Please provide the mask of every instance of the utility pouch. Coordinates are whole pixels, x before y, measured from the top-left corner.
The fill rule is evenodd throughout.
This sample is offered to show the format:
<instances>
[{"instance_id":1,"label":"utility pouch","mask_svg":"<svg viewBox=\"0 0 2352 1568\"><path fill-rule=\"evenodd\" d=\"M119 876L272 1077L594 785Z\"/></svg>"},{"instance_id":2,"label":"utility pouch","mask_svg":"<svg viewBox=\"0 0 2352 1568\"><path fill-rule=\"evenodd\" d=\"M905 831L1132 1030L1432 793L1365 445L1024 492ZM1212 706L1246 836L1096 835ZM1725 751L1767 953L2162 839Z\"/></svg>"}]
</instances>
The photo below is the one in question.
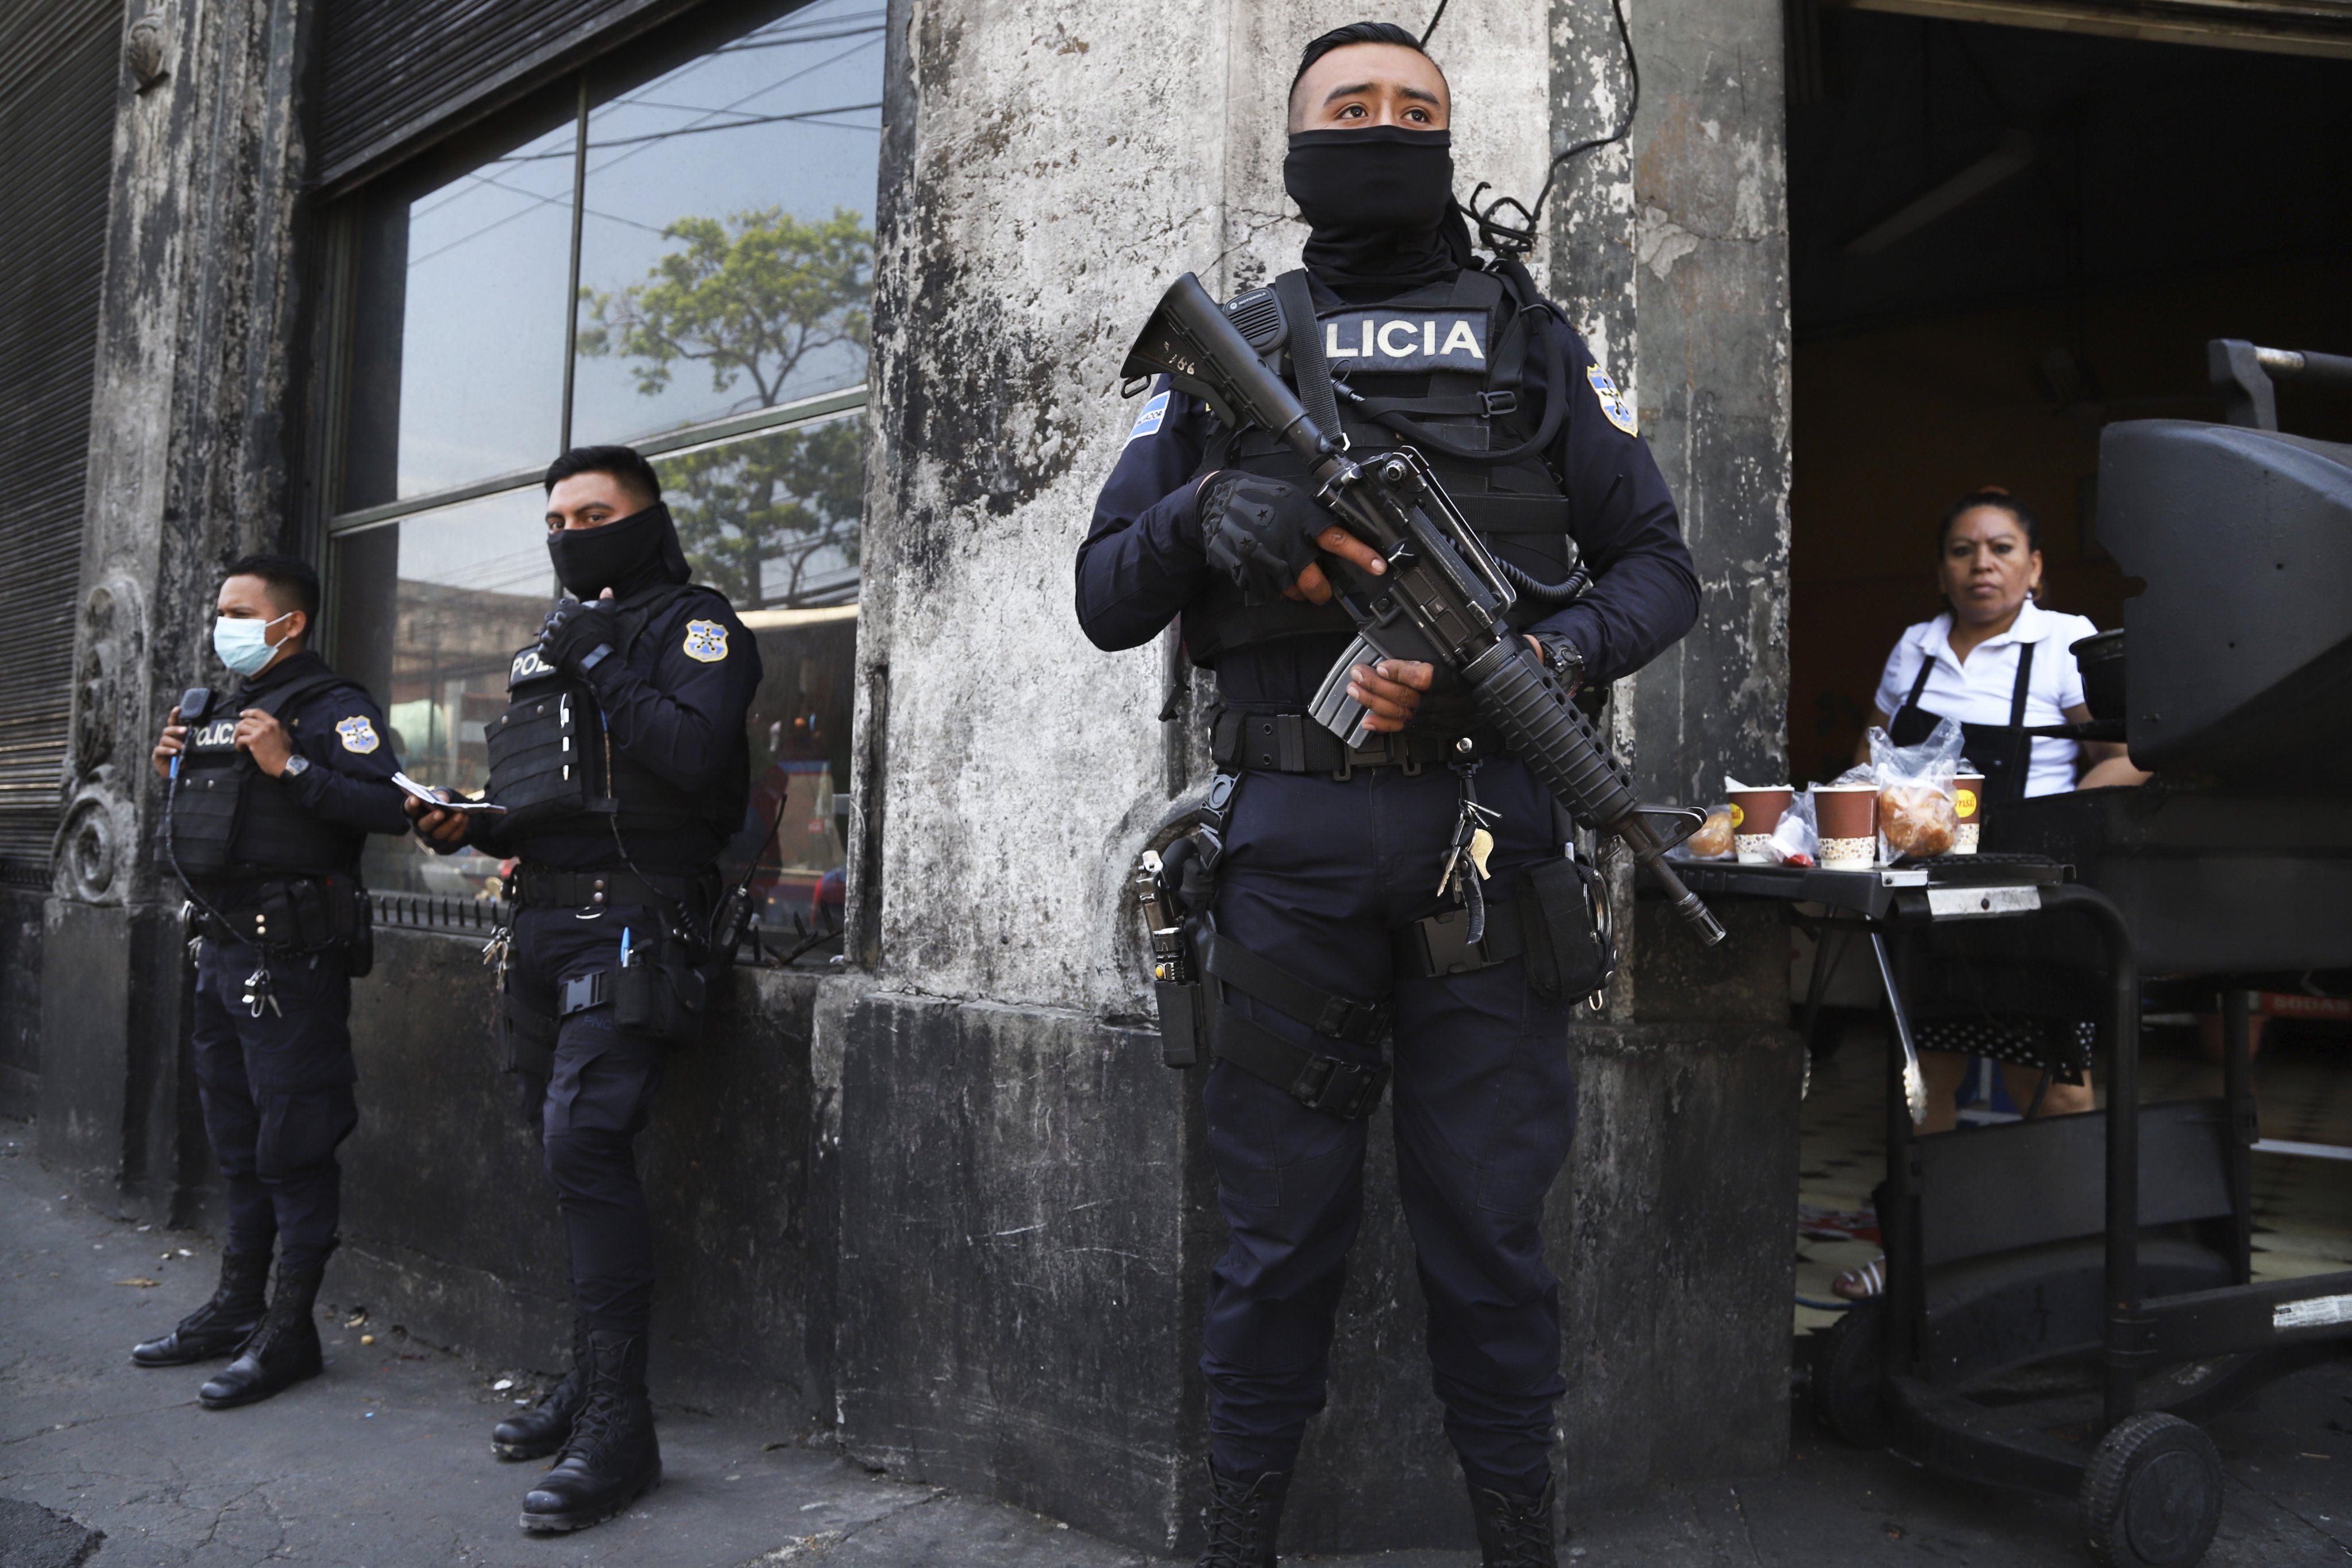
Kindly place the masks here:
<instances>
[{"instance_id":1,"label":"utility pouch","mask_svg":"<svg viewBox=\"0 0 2352 1568\"><path fill-rule=\"evenodd\" d=\"M1196 980L1154 982L1164 1065L1176 1069L1198 1065L1208 1047L1207 1013L1202 984Z\"/></svg>"},{"instance_id":2,"label":"utility pouch","mask_svg":"<svg viewBox=\"0 0 2352 1568\"><path fill-rule=\"evenodd\" d=\"M615 1026L667 1043L682 1042L697 1034L708 994L704 975L670 944L665 942L657 955L633 955L634 963L614 971L613 1001Z\"/></svg>"},{"instance_id":3,"label":"utility pouch","mask_svg":"<svg viewBox=\"0 0 2352 1568\"><path fill-rule=\"evenodd\" d=\"M317 952L334 944L342 933L336 930L320 880L306 878L282 883L290 910L292 931L297 947L303 952Z\"/></svg>"},{"instance_id":4,"label":"utility pouch","mask_svg":"<svg viewBox=\"0 0 2352 1568\"><path fill-rule=\"evenodd\" d=\"M510 977L502 990L499 1037L504 1058L501 1070L545 1079L552 1076L558 1017L529 1007L516 995Z\"/></svg>"},{"instance_id":5,"label":"utility pouch","mask_svg":"<svg viewBox=\"0 0 2352 1568\"><path fill-rule=\"evenodd\" d=\"M345 973L352 979L366 977L373 971L373 905L366 889L354 882L336 878L336 885L349 888L347 895L336 902L348 922L348 931L342 938Z\"/></svg>"},{"instance_id":6,"label":"utility pouch","mask_svg":"<svg viewBox=\"0 0 2352 1568\"><path fill-rule=\"evenodd\" d=\"M1577 1001L1602 988L1614 974L1614 954L1597 918L1601 894L1597 871L1580 861L1562 857L1520 871L1517 899L1525 936L1525 962L1529 985L1545 1001Z\"/></svg>"}]
</instances>

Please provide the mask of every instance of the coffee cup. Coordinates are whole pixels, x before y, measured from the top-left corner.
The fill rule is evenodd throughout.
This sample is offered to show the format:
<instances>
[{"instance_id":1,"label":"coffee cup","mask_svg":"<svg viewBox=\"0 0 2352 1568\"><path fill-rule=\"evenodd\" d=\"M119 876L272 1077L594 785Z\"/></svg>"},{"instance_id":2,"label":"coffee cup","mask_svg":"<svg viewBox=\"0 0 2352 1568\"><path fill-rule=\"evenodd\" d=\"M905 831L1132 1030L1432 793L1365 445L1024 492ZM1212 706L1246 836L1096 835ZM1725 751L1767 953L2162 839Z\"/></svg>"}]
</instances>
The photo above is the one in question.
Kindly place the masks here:
<instances>
[{"instance_id":1,"label":"coffee cup","mask_svg":"<svg viewBox=\"0 0 2352 1568\"><path fill-rule=\"evenodd\" d=\"M1738 861L1745 864L1774 864L1779 858L1770 847L1770 837L1794 797L1790 786L1730 790L1729 798L1736 852Z\"/></svg>"},{"instance_id":2,"label":"coffee cup","mask_svg":"<svg viewBox=\"0 0 2352 1568\"><path fill-rule=\"evenodd\" d=\"M1820 865L1826 869L1862 870L1875 863L1877 786L1872 783L1841 785L1816 785L1811 789L1820 848Z\"/></svg>"},{"instance_id":3,"label":"coffee cup","mask_svg":"<svg viewBox=\"0 0 2352 1568\"><path fill-rule=\"evenodd\" d=\"M1979 845L1984 775L1963 773L1955 777L1953 794L1957 828L1952 853L1965 855L1978 853Z\"/></svg>"}]
</instances>

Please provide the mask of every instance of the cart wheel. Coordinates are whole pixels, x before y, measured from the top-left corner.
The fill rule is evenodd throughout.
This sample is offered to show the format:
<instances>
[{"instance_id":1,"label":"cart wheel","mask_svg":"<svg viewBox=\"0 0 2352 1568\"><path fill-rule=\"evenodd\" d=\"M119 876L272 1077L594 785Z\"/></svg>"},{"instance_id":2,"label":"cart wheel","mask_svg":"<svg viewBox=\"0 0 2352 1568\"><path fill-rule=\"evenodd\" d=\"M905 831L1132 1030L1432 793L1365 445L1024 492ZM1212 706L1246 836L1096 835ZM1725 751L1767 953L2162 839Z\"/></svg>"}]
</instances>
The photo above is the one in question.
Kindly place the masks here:
<instances>
[{"instance_id":1,"label":"cart wheel","mask_svg":"<svg viewBox=\"0 0 2352 1568\"><path fill-rule=\"evenodd\" d=\"M1885 1333L1883 1307L1876 1300L1857 1302L1829 1332L1818 1359L1812 1384L1816 1411L1822 1422L1842 1440L1857 1447L1876 1448L1885 1446L1886 1431L1882 1395Z\"/></svg>"},{"instance_id":2,"label":"cart wheel","mask_svg":"<svg viewBox=\"0 0 2352 1568\"><path fill-rule=\"evenodd\" d=\"M2203 1558L2216 1534L2223 1505L2223 1470L2211 1439L2200 1427L2167 1413L2143 1413L2122 1421L2098 1444L2084 1475L2079 1499L2080 1517L2093 1556L2106 1568L2189 1568Z\"/></svg>"}]
</instances>

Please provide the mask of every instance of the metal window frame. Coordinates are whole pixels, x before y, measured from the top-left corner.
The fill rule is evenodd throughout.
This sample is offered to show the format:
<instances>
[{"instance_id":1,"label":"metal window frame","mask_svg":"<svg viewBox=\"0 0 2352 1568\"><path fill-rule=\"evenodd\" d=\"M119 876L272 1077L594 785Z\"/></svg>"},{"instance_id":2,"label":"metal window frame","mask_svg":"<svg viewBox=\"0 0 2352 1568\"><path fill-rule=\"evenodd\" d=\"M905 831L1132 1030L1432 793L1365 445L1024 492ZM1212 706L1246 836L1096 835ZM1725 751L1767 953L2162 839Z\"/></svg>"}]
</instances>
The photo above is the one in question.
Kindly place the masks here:
<instances>
[{"instance_id":1,"label":"metal window frame","mask_svg":"<svg viewBox=\"0 0 2352 1568\"><path fill-rule=\"evenodd\" d=\"M868 384L860 383L847 388L681 427L629 443L649 460L719 446L760 435L819 425L862 411L869 402ZM509 472L461 485L335 515L327 520L326 531L329 540L481 498L542 483L544 468L534 468Z\"/></svg>"}]
</instances>

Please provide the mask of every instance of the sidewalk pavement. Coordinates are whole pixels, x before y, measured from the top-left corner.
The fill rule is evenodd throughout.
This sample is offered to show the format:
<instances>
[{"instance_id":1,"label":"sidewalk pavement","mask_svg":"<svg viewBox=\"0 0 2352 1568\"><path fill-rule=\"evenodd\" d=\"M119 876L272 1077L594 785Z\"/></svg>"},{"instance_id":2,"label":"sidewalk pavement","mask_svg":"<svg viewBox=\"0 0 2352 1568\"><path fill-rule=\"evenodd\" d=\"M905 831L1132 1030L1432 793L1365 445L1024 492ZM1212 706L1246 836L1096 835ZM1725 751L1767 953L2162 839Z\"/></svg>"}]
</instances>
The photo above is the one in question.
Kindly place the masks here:
<instances>
[{"instance_id":1,"label":"sidewalk pavement","mask_svg":"<svg viewBox=\"0 0 2352 1568\"><path fill-rule=\"evenodd\" d=\"M0 1121L0 1568L236 1568L274 1560L327 1568L745 1568L803 1563L831 1568L1111 1568L1155 1561L1019 1510L877 1478L794 1435L664 1407L665 1484L622 1518L573 1536L527 1537L515 1521L531 1467L490 1457L486 1429L534 1384L410 1341L386 1325L327 1326L328 1373L262 1405L232 1412L204 1412L194 1396L207 1369L138 1370L126 1358L131 1343L163 1331L208 1294L217 1274L217 1251L198 1236L133 1226L74 1200L30 1158L31 1129ZM1578 1516L1569 1563L1649 1568L1858 1568L1906 1563L2081 1566L2070 1504L1946 1481L1890 1458L1845 1450L1800 1420L1792 1462L1771 1477L1674 1487ZM2283 1383L2213 1427L2232 1474L2230 1510L2207 1568L2296 1568L2352 1561L2352 1367L2342 1364ZM1469 1549L1320 1560L1336 1568L1453 1568L1475 1559Z\"/></svg>"}]
</instances>

